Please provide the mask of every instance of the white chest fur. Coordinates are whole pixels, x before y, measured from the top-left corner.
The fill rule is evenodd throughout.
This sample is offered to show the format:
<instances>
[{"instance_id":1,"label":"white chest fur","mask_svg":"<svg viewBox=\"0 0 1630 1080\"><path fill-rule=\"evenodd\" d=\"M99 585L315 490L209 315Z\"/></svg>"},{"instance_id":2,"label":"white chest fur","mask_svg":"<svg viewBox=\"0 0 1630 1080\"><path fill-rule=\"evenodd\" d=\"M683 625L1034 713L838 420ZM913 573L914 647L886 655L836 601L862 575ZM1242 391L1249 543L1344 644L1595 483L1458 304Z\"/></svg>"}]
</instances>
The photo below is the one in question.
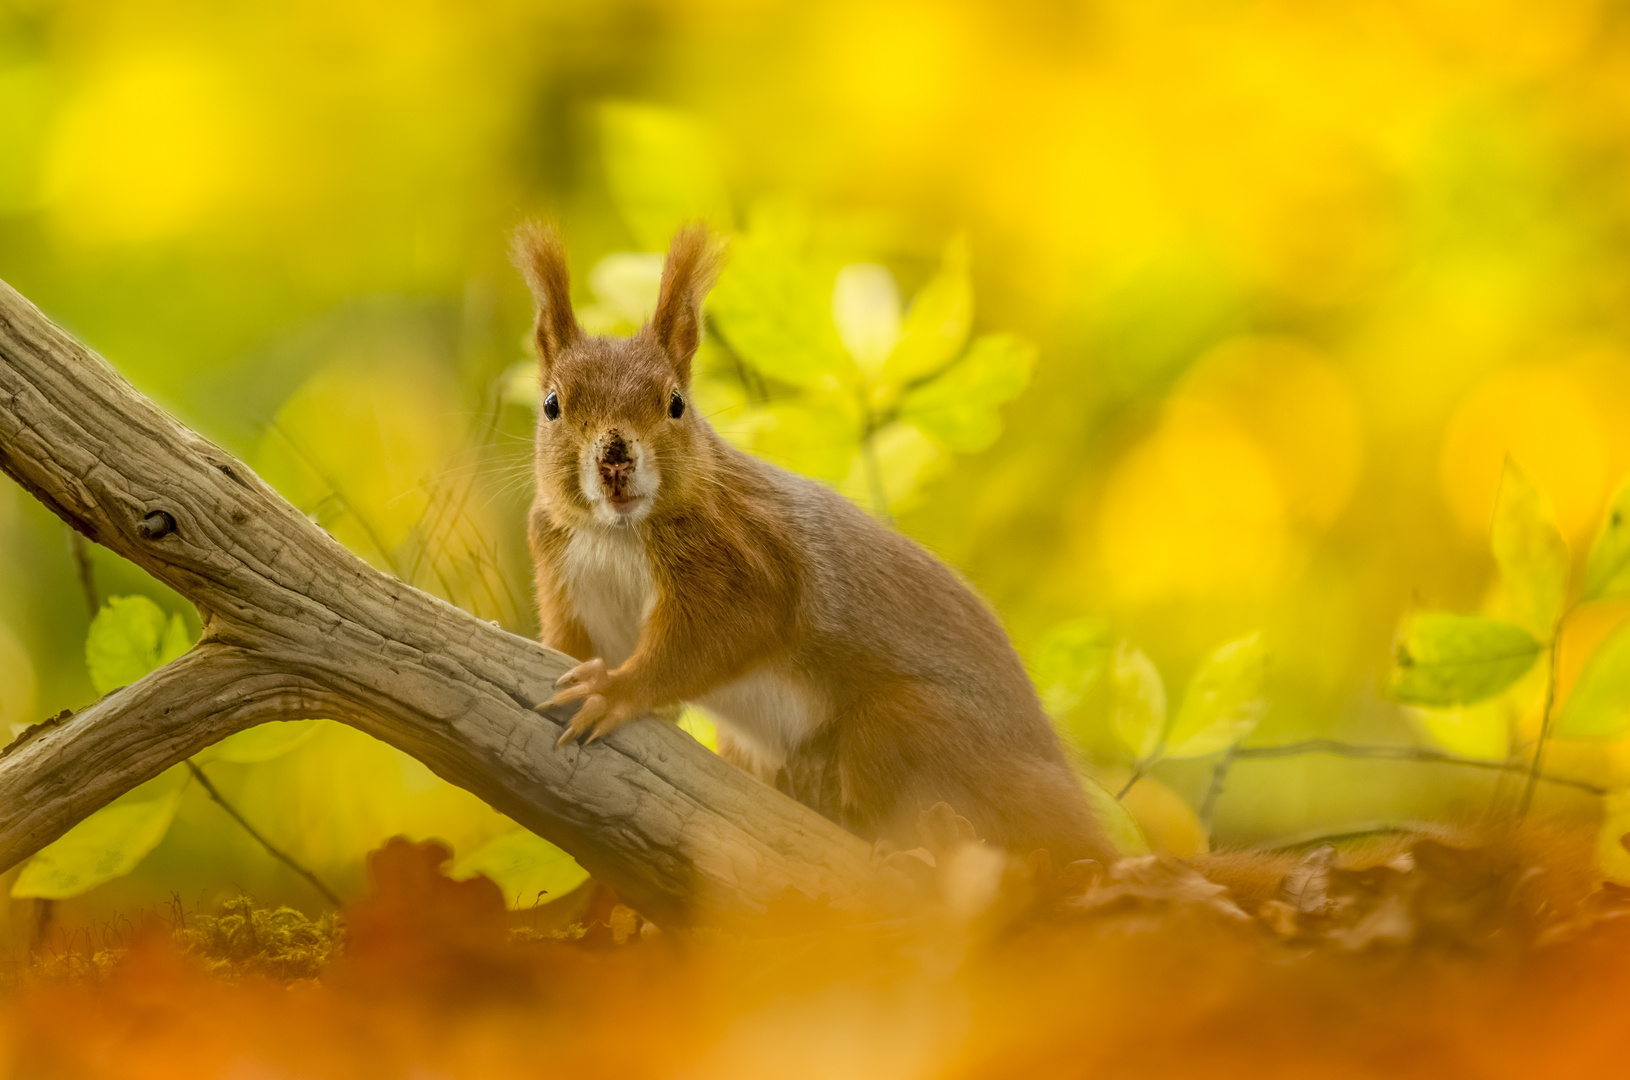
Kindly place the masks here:
<instances>
[{"instance_id":1,"label":"white chest fur","mask_svg":"<svg viewBox=\"0 0 1630 1080\"><path fill-rule=\"evenodd\" d=\"M598 655L613 669L627 660L637 646L642 626L656 599L645 543L636 529L588 526L574 531L565 549L563 576L567 594ZM704 694L695 702L733 733L772 776L791 749L805 741L825 719L814 698L802 687L769 667L761 667Z\"/></svg>"},{"instance_id":2,"label":"white chest fur","mask_svg":"<svg viewBox=\"0 0 1630 1080\"><path fill-rule=\"evenodd\" d=\"M804 688L768 667L762 667L734 681L703 694L696 703L748 747L761 769L772 775L785 759L789 751L809 738L821 724L823 718L815 700Z\"/></svg>"},{"instance_id":3,"label":"white chest fur","mask_svg":"<svg viewBox=\"0 0 1630 1080\"><path fill-rule=\"evenodd\" d=\"M641 626L654 604L655 592L644 542L635 528L602 528L591 526L574 531L566 547L563 567L565 588L578 618L599 655L611 668L620 665L632 654L638 641Z\"/></svg>"}]
</instances>

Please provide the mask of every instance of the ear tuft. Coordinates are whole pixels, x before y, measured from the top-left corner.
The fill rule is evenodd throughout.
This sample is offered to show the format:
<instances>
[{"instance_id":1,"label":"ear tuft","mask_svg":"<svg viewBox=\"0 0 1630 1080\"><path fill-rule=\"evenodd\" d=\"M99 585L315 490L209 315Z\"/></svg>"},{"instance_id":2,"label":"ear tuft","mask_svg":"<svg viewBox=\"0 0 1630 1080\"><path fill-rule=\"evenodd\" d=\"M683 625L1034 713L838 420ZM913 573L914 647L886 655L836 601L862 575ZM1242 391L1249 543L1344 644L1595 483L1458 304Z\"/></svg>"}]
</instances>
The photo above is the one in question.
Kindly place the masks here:
<instances>
[{"instance_id":1,"label":"ear tuft","mask_svg":"<svg viewBox=\"0 0 1630 1080\"><path fill-rule=\"evenodd\" d=\"M513 261L524 277L536 301L535 338L544 366L548 367L562 351L581 335L570 301L570 281L563 242L554 224L531 220L518 227L513 238L511 252Z\"/></svg>"},{"instance_id":2,"label":"ear tuft","mask_svg":"<svg viewBox=\"0 0 1630 1080\"><path fill-rule=\"evenodd\" d=\"M702 303L719 270L720 251L710 238L706 225L698 221L683 225L673 238L664 264L658 303L647 329L674 363L682 381L688 382L692 358L700 342L702 323Z\"/></svg>"}]
</instances>

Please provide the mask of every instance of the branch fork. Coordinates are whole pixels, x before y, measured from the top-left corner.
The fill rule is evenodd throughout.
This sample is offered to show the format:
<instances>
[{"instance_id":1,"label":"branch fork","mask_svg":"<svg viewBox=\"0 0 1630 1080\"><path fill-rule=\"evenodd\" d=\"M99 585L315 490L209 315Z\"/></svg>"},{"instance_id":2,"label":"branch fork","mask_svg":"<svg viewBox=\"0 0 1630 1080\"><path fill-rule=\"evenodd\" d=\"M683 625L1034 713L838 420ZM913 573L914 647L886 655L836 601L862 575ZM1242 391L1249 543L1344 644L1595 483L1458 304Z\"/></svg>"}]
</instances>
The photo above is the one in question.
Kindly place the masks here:
<instances>
[{"instance_id":1,"label":"branch fork","mask_svg":"<svg viewBox=\"0 0 1630 1080\"><path fill-rule=\"evenodd\" d=\"M575 660L494 626L375 569L345 550L238 461L167 415L9 286L0 281L0 468L82 535L129 559L198 605L204 638L189 654L72 716L37 725L0 755L0 867L17 864L113 799L230 734L267 721L329 716L396 746L563 849L658 921L720 923L750 918L790 891L861 915L897 909L901 884L878 872L867 843L718 758L669 723L630 723L590 746L555 747L571 710L532 711Z\"/></svg>"}]
</instances>

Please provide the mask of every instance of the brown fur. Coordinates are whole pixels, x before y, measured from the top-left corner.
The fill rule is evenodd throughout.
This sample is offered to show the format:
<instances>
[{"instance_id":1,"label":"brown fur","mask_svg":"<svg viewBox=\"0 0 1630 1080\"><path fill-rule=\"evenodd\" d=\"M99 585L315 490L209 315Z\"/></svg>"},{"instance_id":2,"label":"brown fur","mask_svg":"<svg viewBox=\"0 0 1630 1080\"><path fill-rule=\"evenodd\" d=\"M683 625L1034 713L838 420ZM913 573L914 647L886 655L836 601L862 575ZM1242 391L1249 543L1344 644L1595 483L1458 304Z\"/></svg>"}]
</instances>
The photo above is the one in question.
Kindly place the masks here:
<instances>
[{"instance_id":1,"label":"brown fur","mask_svg":"<svg viewBox=\"0 0 1630 1080\"><path fill-rule=\"evenodd\" d=\"M584 336L571 315L567 273L559 238L550 227L528 226L517 235L516 258L537 298L541 393L558 395L560 419L539 419L536 457L536 499L529 524L545 643L577 657L595 657L583 584L571 561L572 545L636 538L648 564L650 589L632 652L619 664L591 658L561 680L563 689L542 708L582 702L562 739L597 736L655 708L704 697L746 679L763 679L811 710L813 724L779 749L721 724L727 755L864 836L893 838L914 847L912 827L920 810L942 799L971 820L985 838L1018 851L1047 847L1059 860L1111 854L1016 654L994 616L946 566L819 484L772 467L727 445L688 404L690 364L701 334L701 302L714 274L715 257L705 229L696 224L676 235L665 265L658 307L650 323L626 341ZM656 485L623 520L608 501L654 479ZM669 416L670 394L687 402L680 419Z\"/></svg>"}]
</instances>

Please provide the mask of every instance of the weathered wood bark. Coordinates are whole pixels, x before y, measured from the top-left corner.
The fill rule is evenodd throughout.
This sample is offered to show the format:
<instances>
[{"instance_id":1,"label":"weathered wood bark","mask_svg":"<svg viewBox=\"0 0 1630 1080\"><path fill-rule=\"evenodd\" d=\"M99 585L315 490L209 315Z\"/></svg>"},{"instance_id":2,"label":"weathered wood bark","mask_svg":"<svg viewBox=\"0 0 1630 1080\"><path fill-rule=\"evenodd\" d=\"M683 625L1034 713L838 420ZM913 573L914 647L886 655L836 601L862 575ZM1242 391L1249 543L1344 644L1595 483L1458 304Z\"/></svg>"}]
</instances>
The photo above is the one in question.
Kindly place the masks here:
<instances>
[{"instance_id":1,"label":"weathered wood bark","mask_svg":"<svg viewBox=\"0 0 1630 1080\"><path fill-rule=\"evenodd\" d=\"M628 725L594 746L554 749L561 721L532 712L569 660L378 572L339 546L239 462L168 416L4 283L0 283L0 468L82 534L131 560L196 603L205 624L202 643L188 656L62 722L35 728L0 756L0 867L14 865L126 790L236 730L266 721L319 715L341 720L402 749L567 851L655 918L715 922L758 911L789 890L859 911L889 905L893 890L872 871L869 846L825 819L719 760L671 725L651 721Z\"/></svg>"}]
</instances>

